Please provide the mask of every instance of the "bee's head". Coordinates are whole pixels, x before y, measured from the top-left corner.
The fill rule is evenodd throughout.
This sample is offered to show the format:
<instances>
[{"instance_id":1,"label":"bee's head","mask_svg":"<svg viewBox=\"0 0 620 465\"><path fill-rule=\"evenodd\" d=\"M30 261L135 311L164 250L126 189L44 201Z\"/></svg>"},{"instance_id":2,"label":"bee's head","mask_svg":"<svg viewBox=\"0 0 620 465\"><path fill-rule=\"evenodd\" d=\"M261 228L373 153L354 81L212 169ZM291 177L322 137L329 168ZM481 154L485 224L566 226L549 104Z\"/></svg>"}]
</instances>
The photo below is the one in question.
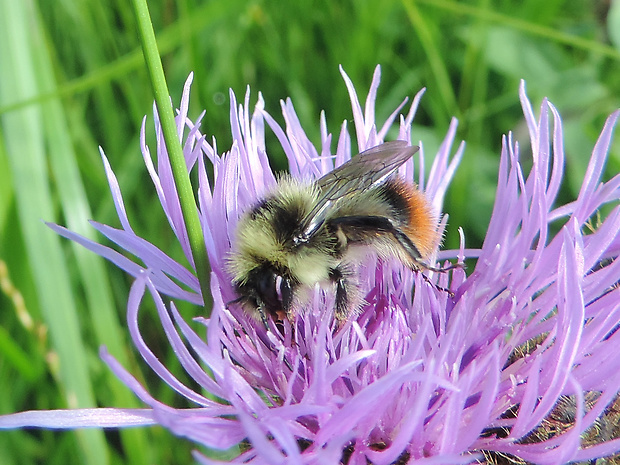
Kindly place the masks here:
<instances>
[{"instance_id":1,"label":"bee's head","mask_svg":"<svg viewBox=\"0 0 620 465\"><path fill-rule=\"evenodd\" d=\"M290 272L287 266L287 258L290 254L290 250L284 243L281 230L277 230L278 222L274 210L280 210L270 201L264 201L242 217L237 228L235 246L228 258L228 270L232 278L232 283L239 298L237 300L248 314L263 318L268 314L274 316L281 312L288 312L290 308L291 295L290 286Z\"/></svg>"},{"instance_id":2,"label":"bee's head","mask_svg":"<svg viewBox=\"0 0 620 465\"><path fill-rule=\"evenodd\" d=\"M244 279L240 281L234 280L235 289L239 297L238 301L241 303L245 311L252 315L259 316L263 319L266 315L277 316L289 313L293 297L293 289L292 280L283 273L277 271L271 264L267 262L251 270Z\"/></svg>"}]
</instances>

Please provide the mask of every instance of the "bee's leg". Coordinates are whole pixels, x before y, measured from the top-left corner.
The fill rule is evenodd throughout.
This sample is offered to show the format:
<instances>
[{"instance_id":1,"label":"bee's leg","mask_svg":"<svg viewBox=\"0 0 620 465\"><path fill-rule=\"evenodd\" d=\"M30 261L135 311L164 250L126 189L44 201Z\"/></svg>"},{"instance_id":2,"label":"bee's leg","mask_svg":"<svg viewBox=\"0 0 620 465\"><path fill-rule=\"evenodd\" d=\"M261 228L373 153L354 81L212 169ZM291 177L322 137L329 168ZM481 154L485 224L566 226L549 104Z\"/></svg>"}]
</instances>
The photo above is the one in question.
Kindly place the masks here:
<instances>
[{"instance_id":1,"label":"bee's leg","mask_svg":"<svg viewBox=\"0 0 620 465\"><path fill-rule=\"evenodd\" d=\"M444 292L450 297L452 298L455 296L454 292L447 288L442 287L430 280L430 278L423 273L419 269L415 269L413 270L419 272L424 281L439 291ZM446 270L444 269L432 269L431 270L437 271L441 272Z\"/></svg>"},{"instance_id":2,"label":"bee's leg","mask_svg":"<svg viewBox=\"0 0 620 465\"><path fill-rule=\"evenodd\" d=\"M434 267L424 263L420 262L421 268L431 271L442 273L455 269L464 269L465 265L462 263L451 263L450 265L442 267Z\"/></svg>"},{"instance_id":3,"label":"bee's leg","mask_svg":"<svg viewBox=\"0 0 620 465\"><path fill-rule=\"evenodd\" d=\"M267 318L267 316L263 307L261 306L262 307L257 307L257 310L259 314L262 324L263 324L266 331L269 331L269 326Z\"/></svg>"},{"instance_id":4,"label":"bee's leg","mask_svg":"<svg viewBox=\"0 0 620 465\"><path fill-rule=\"evenodd\" d=\"M345 264L341 264L330 270L329 278L334 282L336 288L335 297L335 317L339 320L344 320L352 314L359 306L363 300L360 296L359 286L356 279L353 270Z\"/></svg>"},{"instance_id":5,"label":"bee's leg","mask_svg":"<svg viewBox=\"0 0 620 465\"><path fill-rule=\"evenodd\" d=\"M347 318L349 311L348 281L340 266L330 269L329 276L330 280L334 282L336 290L335 293L335 317L340 320Z\"/></svg>"}]
</instances>

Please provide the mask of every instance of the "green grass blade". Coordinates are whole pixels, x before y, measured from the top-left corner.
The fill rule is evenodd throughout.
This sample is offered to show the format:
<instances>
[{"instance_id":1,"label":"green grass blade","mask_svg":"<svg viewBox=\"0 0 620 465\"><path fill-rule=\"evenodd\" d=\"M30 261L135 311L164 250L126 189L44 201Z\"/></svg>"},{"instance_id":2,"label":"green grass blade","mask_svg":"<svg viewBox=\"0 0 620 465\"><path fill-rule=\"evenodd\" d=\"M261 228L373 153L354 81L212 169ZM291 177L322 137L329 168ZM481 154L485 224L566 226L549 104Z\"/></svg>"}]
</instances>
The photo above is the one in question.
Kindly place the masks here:
<instances>
[{"instance_id":1,"label":"green grass blade","mask_svg":"<svg viewBox=\"0 0 620 465\"><path fill-rule=\"evenodd\" d=\"M89 226L88 221L92 216L85 190L78 168L77 157L69 136L71 131L67 122L68 118L58 98L42 103L45 134L49 147L50 163L67 227L72 230L96 240L93 228ZM124 366L129 366L130 362L125 349L128 343L114 306L110 282L104 267L104 260L76 244L71 243L78 265L86 296L85 308L88 309L88 327L93 329L98 345L105 345L113 356ZM145 430L125 430L120 433L129 462L135 464L145 464L151 462ZM110 370L103 370L107 385L111 392L110 405L126 408L142 407L129 389L118 381ZM39 53L39 61L40 91L44 93L52 91L56 86L48 54ZM135 156L140 156L137 144Z\"/></svg>"},{"instance_id":2,"label":"green grass blade","mask_svg":"<svg viewBox=\"0 0 620 465\"><path fill-rule=\"evenodd\" d=\"M59 238L46 229L41 220L54 218L47 168L45 135L42 129L42 115L40 109L32 107L2 115L2 127L12 175L18 211L19 223L26 247L26 254L36 288L38 300L43 317L49 329L52 346L60 361L59 375L68 407L94 406L95 402L88 374L86 355L80 334L76 304L71 291L70 280ZM36 78L37 74L36 63L33 57L44 50L30 15L35 10L30 1L16 2L4 0L0 4L0 18L3 18L0 30L1 55L0 100L6 101L11 99L35 95L40 91ZM84 464L102 465L108 463L108 456L102 431L94 430L76 431L82 450Z\"/></svg>"}]
</instances>

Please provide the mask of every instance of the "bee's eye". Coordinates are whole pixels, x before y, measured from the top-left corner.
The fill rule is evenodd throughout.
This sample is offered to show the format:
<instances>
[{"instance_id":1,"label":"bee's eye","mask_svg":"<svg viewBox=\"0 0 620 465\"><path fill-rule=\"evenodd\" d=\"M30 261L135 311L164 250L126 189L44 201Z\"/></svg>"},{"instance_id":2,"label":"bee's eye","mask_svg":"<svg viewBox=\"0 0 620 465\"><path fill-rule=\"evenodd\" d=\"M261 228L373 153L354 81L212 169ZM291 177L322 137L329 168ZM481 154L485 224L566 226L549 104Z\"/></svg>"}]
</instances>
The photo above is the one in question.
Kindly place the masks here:
<instances>
[{"instance_id":1,"label":"bee's eye","mask_svg":"<svg viewBox=\"0 0 620 465\"><path fill-rule=\"evenodd\" d=\"M286 313L290 313L292 303L293 291L290 279L285 278L281 280L279 288L279 296L282 303L283 308Z\"/></svg>"},{"instance_id":2,"label":"bee's eye","mask_svg":"<svg viewBox=\"0 0 620 465\"><path fill-rule=\"evenodd\" d=\"M274 273L271 271L266 271L260 275L257 284L257 290L260 297L263 302L270 311L275 312L280 310L289 311L292 300L292 288L290 280Z\"/></svg>"},{"instance_id":3,"label":"bee's eye","mask_svg":"<svg viewBox=\"0 0 620 465\"><path fill-rule=\"evenodd\" d=\"M276 287L277 279L281 278L271 271L266 271L260 275L257 284L257 290L261 299L270 310L275 310L281 307L280 299Z\"/></svg>"},{"instance_id":4,"label":"bee's eye","mask_svg":"<svg viewBox=\"0 0 620 465\"><path fill-rule=\"evenodd\" d=\"M282 289L283 279L281 276L277 275L275 281L275 289L278 299L278 300L282 301Z\"/></svg>"}]
</instances>

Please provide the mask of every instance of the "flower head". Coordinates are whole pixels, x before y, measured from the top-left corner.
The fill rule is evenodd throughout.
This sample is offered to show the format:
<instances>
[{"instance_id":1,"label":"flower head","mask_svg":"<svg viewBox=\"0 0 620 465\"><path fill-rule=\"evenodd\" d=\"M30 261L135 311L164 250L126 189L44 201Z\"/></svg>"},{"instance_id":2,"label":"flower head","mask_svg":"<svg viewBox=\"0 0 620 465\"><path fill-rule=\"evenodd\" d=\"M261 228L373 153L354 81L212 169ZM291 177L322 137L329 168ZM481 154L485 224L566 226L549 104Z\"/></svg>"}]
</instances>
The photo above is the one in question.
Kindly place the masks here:
<instances>
[{"instance_id":1,"label":"flower head","mask_svg":"<svg viewBox=\"0 0 620 465\"><path fill-rule=\"evenodd\" d=\"M129 297L127 319L133 342L148 365L169 385L196 406L178 410L157 401L104 350L101 355L115 373L150 409L143 412L125 412L128 424L155 422L208 448L223 449L247 442L234 463L315 463L319 464L470 463L501 454L534 463L557 464L609 455L620 450L617 434L592 434L620 390L620 360L616 355L618 344L620 261L616 260L620 243L620 175L601 183L602 171L618 112L610 116L595 147L578 199L566 205L556 205L563 172L562 122L554 106L544 100L537 120L522 86L520 95L532 145L532 170L527 174L521 170L518 145L510 135L503 140L496 202L483 248L440 252L437 258L477 258L476 265L467 273L460 267L446 273L415 274L397 262L381 262L370 256L357 271L365 302L359 315L342 324L333 318L333 294L316 289L307 305L297 311L293 320L264 326L230 303L236 298L226 266L240 216L275 185L276 177L269 166L264 134L267 126L275 133L287 157L292 177L315 180L358 152L382 143L398 117L398 139L412 143L411 126L422 92L417 94L405 116L399 116L405 102L381 125L376 121L374 108L380 73L378 67L363 110L351 81L343 74L352 102L356 144L352 143L345 123L334 142L321 117L321 144L317 150L303 131L290 100L282 103L284 129L265 110L261 95L251 113L249 90L240 106L231 92L232 147L222 155L187 116L190 78L185 88L177 121L189 170L197 170L199 210L212 272L213 309L209 318L197 317L205 332L199 335L162 296L203 304L164 143L159 130L155 167L142 130L142 154L166 215L190 265L185 267L132 231L114 173L102 155L122 229L93 222L95 228L144 263L139 265L114 250L89 241L61 227L52 228L114 262L136 278ZM430 199L437 214L441 213L444 195L464 149L462 144L451 157L456 127L454 120L425 177L425 154L401 168L401 176L417 183ZM203 389L199 392L180 382L154 354L143 339L138 325L140 304L148 293L154 299L163 328L186 373ZM602 205L612 203L611 212L594 228L588 223ZM569 418L553 432L544 426L556 417ZM596 438L590 442L580 439L584 432ZM214 463L196 452L198 462ZM213 179L207 175L207 163L213 165Z\"/></svg>"}]
</instances>

